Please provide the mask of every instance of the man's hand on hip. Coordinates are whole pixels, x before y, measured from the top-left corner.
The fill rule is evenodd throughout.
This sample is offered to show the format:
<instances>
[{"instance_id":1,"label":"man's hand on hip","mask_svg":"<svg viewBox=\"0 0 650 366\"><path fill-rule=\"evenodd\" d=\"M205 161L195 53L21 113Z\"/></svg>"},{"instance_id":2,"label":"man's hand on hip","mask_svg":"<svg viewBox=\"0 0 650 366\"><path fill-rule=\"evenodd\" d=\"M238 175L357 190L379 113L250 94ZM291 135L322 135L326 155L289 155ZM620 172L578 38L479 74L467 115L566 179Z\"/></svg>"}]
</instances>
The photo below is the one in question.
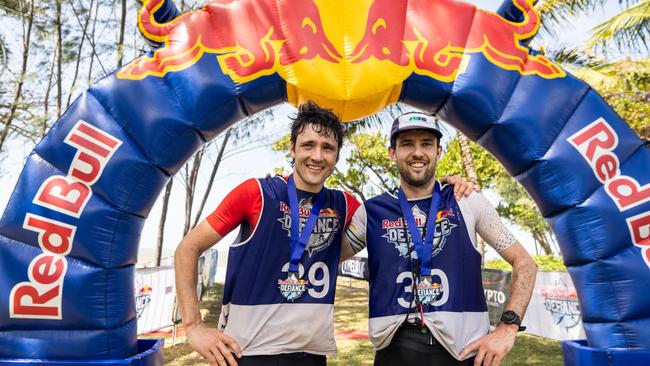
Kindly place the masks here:
<instances>
[{"instance_id":1,"label":"man's hand on hip","mask_svg":"<svg viewBox=\"0 0 650 366\"><path fill-rule=\"evenodd\" d=\"M518 326L513 324L511 325L500 323L496 328L494 332L484 336L466 346L459 355L463 359L469 354L476 351L476 356L474 366L499 366L504 358L510 351L515 343Z\"/></svg>"},{"instance_id":2,"label":"man's hand on hip","mask_svg":"<svg viewBox=\"0 0 650 366\"><path fill-rule=\"evenodd\" d=\"M202 323L194 325L186 326L186 334L191 348L204 357L213 366L238 366L234 356L238 358L242 357L240 348L237 342L232 338L224 334L223 331L208 327Z\"/></svg>"}]
</instances>

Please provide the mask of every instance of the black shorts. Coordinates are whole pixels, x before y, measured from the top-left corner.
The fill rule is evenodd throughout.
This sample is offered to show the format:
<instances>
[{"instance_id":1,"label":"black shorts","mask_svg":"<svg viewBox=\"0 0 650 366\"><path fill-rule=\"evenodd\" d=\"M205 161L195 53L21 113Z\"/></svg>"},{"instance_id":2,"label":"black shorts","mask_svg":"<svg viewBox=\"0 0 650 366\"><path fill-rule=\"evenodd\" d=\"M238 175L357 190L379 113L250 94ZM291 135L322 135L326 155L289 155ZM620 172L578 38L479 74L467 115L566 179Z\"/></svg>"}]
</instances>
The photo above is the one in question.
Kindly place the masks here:
<instances>
[{"instance_id":1,"label":"black shorts","mask_svg":"<svg viewBox=\"0 0 650 366\"><path fill-rule=\"evenodd\" d=\"M461 361L456 360L431 334L427 327L421 328L415 325L405 324L400 327L391 342L389 346L376 352L374 362L374 366L396 366L407 365L430 366L444 366L473 365L474 357Z\"/></svg>"},{"instance_id":2,"label":"black shorts","mask_svg":"<svg viewBox=\"0 0 650 366\"><path fill-rule=\"evenodd\" d=\"M272 355L244 356L240 359L236 359L238 366L326 366L326 356L300 352L299 353L295 353Z\"/></svg>"}]
</instances>

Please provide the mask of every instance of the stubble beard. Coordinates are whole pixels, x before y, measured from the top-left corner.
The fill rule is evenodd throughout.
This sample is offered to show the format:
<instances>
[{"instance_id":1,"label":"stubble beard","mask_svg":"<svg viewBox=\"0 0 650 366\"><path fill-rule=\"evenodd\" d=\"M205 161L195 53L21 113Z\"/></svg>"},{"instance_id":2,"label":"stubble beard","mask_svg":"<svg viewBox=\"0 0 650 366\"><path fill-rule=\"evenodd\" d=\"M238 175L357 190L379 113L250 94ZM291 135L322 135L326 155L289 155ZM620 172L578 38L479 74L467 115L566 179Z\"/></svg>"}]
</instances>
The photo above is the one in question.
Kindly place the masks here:
<instances>
[{"instance_id":1,"label":"stubble beard","mask_svg":"<svg viewBox=\"0 0 650 366\"><path fill-rule=\"evenodd\" d=\"M427 186L431 182L435 175L436 168L435 164L425 171L424 176L419 179L411 174L408 167L408 164L404 165L398 165L398 170L400 175L406 183L415 188L421 188Z\"/></svg>"}]
</instances>

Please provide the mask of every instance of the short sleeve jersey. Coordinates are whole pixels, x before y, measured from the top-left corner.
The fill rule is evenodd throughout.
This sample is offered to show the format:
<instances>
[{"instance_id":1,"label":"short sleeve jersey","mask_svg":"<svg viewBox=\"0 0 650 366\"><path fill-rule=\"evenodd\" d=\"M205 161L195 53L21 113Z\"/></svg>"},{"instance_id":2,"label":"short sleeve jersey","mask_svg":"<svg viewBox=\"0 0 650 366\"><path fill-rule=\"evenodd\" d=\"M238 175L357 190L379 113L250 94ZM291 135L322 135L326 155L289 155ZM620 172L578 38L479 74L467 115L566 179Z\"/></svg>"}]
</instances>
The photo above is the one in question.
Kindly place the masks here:
<instances>
[{"instance_id":1,"label":"short sleeve jersey","mask_svg":"<svg viewBox=\"0 0 650 366\"><path fill-rule=\"evenodd\" d=\"M247 180L231 192L206 220L221 237L241 225L239 236L229 249L222 310L219 326L238 342L244 355L267 355L300 352L328 355L336 352L333 330L333 304L342 235L359 203L350 195L334 190L325 189L325 198L308 244L300 262L300 278L306 281L306 290L299 299L289 301L282 296L278 288L278 281L286 279L288 271L291 219L286 180L280 177ZM314 194L298 190L300 224L302 228L311 211Z\"/></svg>"}]
</instances>

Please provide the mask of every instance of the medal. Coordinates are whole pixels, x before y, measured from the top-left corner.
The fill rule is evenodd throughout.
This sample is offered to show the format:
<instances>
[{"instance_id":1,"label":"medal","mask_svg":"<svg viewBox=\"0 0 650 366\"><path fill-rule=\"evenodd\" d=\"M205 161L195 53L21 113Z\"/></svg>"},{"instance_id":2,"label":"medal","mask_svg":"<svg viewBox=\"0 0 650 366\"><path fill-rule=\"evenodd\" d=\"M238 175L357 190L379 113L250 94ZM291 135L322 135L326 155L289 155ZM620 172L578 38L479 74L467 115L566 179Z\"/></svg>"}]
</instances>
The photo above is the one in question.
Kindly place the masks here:
<instances>
[{"instance_id":1,"label":"medal","mask_svg":"<svg viewBox=\"0 0 650 366\"><path fill-rule=\"evenodd\" d=\"M323 188L317 195L306 223L301 234L300 229L299 206L297 196L297 192L292 174L289 178L287 185L291 217L290 234L290 257L288 273L286 280L278 280L278 287L281 295L289 301L292 302L301 297L308 285L308 281L300 279L299 270L299 266L301 258L309 242L310 237L318 218L325 195L325 191Z\"/></svg>"},{"instance_id":2,"label":"medal","mask_svg":"<svg viewBox=\"0 0 650 366\"><path fill-rule=\"evenodd\" d=\"M282 296L291 302L301 297L306 288L308 281L299 279L299 274L296 272L289 272L286 280L278 280L278 287Z\"/></svg>"},{"instance_id":3,"label":"medal","mask_svg":"<svg viewBox=\"0 0 650 366\"><path fill-rule=\"evenodd\" d=\"M401 210L415 248L420 266L419 281L415 289L416 297L421 304L427 305L433 302L442 290L439 284L433 284L431 276L431 264L436 221L437 213L441 202L440 187L439 183L435 181L428 217L427 215L426 231L424 240L419 230L407 199L401 187L398 191L398 198Z\"/></svg>"},{"instance_id":4,"label":"medal","mask_svg":"<svg viewBox=\"0 0 650 366\"><path fill-rule=\"evenodd\" d=\"M428 305L435 301L442 292L442 288L440 284L436 283L432 283L432 279L431 276L421 276L419 282L416 287L417 296L420 303L424 305Z\"/></svg>"}]
</instances>

